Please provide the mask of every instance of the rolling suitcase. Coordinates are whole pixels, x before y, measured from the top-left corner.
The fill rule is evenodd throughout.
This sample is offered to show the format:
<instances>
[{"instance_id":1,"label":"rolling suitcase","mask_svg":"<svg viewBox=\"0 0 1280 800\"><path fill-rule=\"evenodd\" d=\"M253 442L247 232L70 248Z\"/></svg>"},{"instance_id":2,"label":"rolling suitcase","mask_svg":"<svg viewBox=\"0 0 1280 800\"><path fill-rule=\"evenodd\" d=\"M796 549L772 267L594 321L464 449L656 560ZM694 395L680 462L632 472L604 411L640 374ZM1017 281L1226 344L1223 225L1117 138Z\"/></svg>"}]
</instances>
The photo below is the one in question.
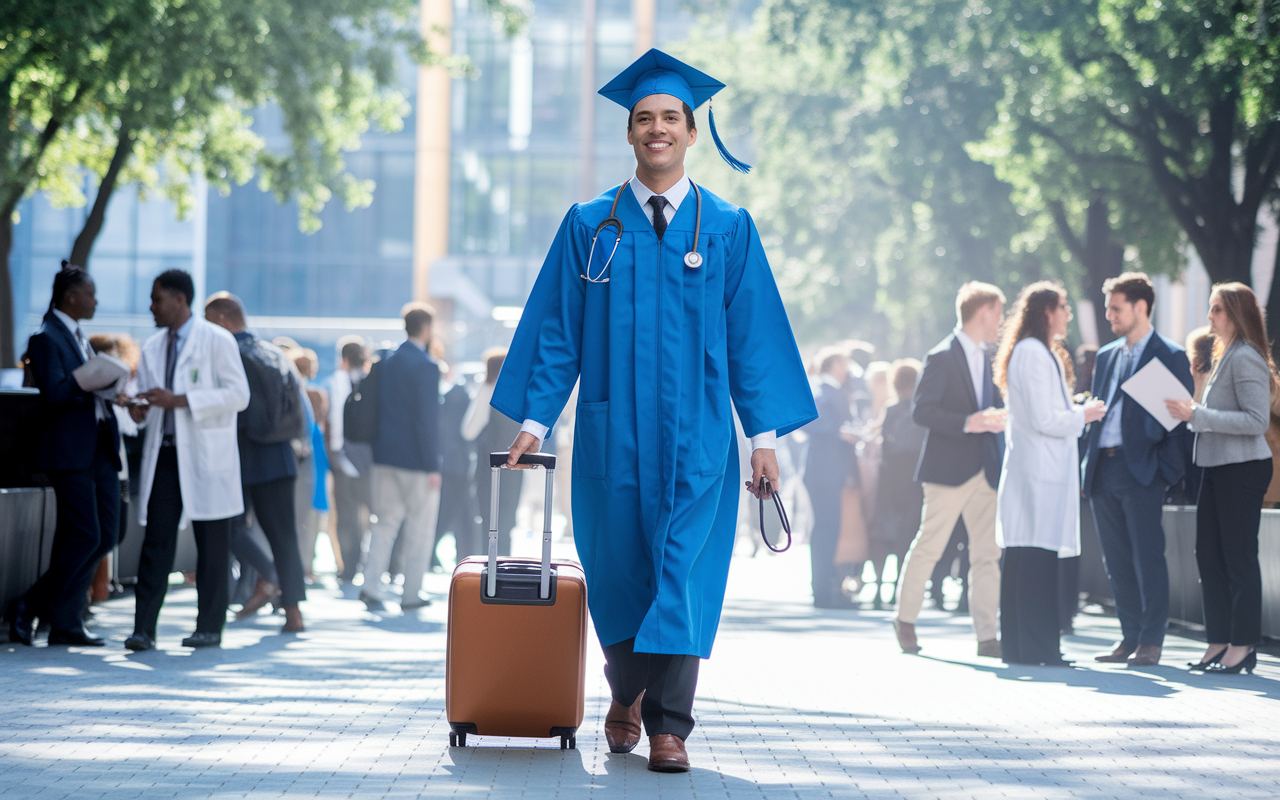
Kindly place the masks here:
<instances>
[{"instance_id":1,"label":"rolling suitcase","mask_svg":"<svg viewBox=\"0 0 1280 800\"><path fill-rule=\"evenodd\" d=\"M446 668L446 716L450 726L450 746L465 746L468 734L511 737L559 737L561 749L576 748L576 732L584 716L587 605L585 575L577 561L551 560L551 525L555 455L542 454L522 455L521 462L546 469L545 516L541 559L497 557L497 526L500 472L509 454L491 453L492 499L487 557L466 557L454 570L449 593Z\"/></svg>"}]
</instances>

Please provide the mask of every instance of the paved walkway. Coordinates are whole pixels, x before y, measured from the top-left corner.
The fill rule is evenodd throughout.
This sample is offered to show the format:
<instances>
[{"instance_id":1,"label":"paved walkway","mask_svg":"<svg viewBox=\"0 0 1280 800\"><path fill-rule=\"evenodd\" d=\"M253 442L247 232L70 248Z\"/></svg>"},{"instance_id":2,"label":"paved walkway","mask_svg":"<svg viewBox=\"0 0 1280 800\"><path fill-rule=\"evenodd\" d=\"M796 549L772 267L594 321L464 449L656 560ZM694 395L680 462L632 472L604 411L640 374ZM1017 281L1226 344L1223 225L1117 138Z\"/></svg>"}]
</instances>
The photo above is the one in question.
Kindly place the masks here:
<instances>
[{"instance_id":1,"label":"paved walkway","mask_svg":"<svg viewBox=\"0 0 1280 800\"><path fill-rule=\"evenodd\" d=\"M223 650L192 651L177 646L194 621L194 590L175 590L162 618L160 651L131 655L120 646L131 622L132 599L111 601L98 612L97 631L112 641L106 649L0 646L0 680L5 692L0 730L0 798L436 798L717 798L992 797L1031 798L1280 796L1280 661L1265 657L1256 676L1199 677L1178 668L1199 653L1195 642L1170 637L1162 667L1146 669L1088 665L1081 669L1013 668L977 656L967 619L931 611L921 619L922 656L899 654L885 612L816 612L806 603L807 551L736 560L722 629L713 658L704 663L690 751L695 769L688 775L656 775L645 770L646 745L622 757L608 753L599 730L607 699L598 647L589 648L587 716L575 751L561 752L555 740L471 739L478 746L450 749L444 712L444 600L411 616L371 614L333 590L316 589L305 607L310 630L299 636L278 636L279 616L228 626ZM1082 662L1115 639L1115 620L1086 615L1063 649ZM433 575L428 588L442 598L448 578Z\"/></svg>"}]
</instances>

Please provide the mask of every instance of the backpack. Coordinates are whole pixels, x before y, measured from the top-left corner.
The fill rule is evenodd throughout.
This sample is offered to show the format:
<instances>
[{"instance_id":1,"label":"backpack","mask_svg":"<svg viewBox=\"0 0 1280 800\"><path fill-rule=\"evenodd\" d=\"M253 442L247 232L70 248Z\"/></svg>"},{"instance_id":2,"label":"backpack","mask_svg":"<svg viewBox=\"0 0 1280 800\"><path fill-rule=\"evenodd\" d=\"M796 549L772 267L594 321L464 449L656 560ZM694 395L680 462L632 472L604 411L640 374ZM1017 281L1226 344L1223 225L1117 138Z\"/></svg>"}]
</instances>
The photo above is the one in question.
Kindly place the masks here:
<instances>
[{"instance_id":1,"label":"backpack","mask_svg":"<svg viewBox=\"0 0 1280 800\"><path fill-rule=\"evenodd\" d=\"M368 375L357 383L344 403L343 414L344 439L359 443L373 443L377 436L379 415L378 404L378 376L379 362L375 362Z\"/></svg>"},{"instance_id":2,"label":"backpack","mask_svg":"<svg viewBox=\"0 0 1280 800\"><path fill-rule=\"evenodd\" d=\"M306 415L302 405L302 396L299 381L286 354L279 347L254 337L238 343L250 390L250 403L242 413L242 427L250 440L262 444L286 442L306 435Z\"/></svg>"}]
</instances>

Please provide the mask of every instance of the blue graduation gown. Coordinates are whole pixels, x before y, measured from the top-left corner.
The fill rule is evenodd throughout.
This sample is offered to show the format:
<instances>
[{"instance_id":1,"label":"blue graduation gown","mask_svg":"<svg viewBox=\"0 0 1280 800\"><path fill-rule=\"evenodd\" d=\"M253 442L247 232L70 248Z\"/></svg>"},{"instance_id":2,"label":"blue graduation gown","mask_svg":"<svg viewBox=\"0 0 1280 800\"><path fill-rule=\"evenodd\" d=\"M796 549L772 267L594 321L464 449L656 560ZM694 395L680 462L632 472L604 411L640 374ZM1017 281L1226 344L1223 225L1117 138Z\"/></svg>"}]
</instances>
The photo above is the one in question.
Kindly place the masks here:
<instances>
[{"instance_id":1,"label":"blue graduation gown","mask_svg":"<svg viewBox=\"0 0 1280 800\"><path fill-rule=\"evenodd\" d=\"M697 203L691 189L660 241L631 189L624 190L616 211L624 230L604 284L581 278L597 225L608 216L617 186L589 203L574 206L565 217L529 297L493 395L492 407L515 420L532 419L548 427L555 423L580 378L573 454L572 510L577 549L587 577L590 611L602 646L636 638L635 651L709 656L718 626L735 532L740 487L731 398L748 436L775 429L781 436L817 418L815 405L786 314L754 224L747 212L702 189L701 268L687 269L682 260L692 245ZM590 275L598 276L617 236L612 226L601 233Z\"/></svg>"}]
</instances>

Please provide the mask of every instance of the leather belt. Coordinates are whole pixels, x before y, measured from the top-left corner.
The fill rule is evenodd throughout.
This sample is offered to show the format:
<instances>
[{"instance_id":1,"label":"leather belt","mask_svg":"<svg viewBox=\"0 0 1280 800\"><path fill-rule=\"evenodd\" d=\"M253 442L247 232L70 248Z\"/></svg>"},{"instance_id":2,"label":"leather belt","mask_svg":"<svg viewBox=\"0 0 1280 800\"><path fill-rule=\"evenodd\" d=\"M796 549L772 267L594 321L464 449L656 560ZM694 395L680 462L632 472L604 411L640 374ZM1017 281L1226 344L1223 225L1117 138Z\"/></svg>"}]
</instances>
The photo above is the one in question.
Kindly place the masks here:
<instances>
[{"instance_id":1,"label":"leather belt","mask_svg":"<svg viewBox=\"0 0 1280 800\"><path fill-rule=\"evenodd\" d=\"M1100 454L1109 457L1118 456L1122 449L1121 445L1114 447L1106 447L1098 449Z\"/></svg>"}]
</instances>

